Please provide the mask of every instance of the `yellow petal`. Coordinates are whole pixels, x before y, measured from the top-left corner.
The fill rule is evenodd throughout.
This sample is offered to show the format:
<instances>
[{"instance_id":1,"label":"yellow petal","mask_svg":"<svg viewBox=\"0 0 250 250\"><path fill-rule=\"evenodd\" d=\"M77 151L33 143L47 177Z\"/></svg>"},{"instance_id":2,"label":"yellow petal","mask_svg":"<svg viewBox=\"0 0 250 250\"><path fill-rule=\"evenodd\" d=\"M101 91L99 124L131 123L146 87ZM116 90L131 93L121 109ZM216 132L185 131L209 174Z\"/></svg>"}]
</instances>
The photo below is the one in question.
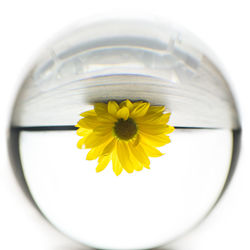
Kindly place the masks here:
<instances>
[{"instance_id":1,"label":"yellow petal","mask_svg":"<svg viewBox=\"0 0 250 250\"><path fill-rule=\"evenodd\" d=\"M145 116L137 118L135 118L136 123L141 124L151 124L153 123L158 125L160 124L164 124L168 123L169 119L171 114L169 113L164 114L160 113L150 113L152 114L147 113Z\"/></svg>"},{"instance_id":2,"label":"yellow petal","mask_svg":"<svg viewBox=\"0 0 250 250\"><path fill-rule=\"evenodd\" d=\"M157 149L156 148L144 143L139 144L142 146L146 154L150 157L159 157L163 155L163 153L162 153Z\"/></svg>"},{"instance_id":3,"label":"yellow petal","mask_svg":"<svg viewBox=\"0 0 250 250\"><path fill-rule=\"evenodd\" d=\"M133 108L133 105L130 100L129 101L128 99L120 103L120 106L121 108L125 106L126 107L129 109L130 112Z\"/></svg>"},{"instance_id":4,"label":"yellow petal","mask_svg":"<svg viewBox=\"0 0 250 250\"><path fill-rule=\"evenodd\" d=\"M148 110L148 113L159 113L164 111L165 110L165 106L150 106Z\"/></svg>"},{"instance_id":5,"label":"yellow petal","mask_svg":"<svg viewBox=\"0 0 250 250\"><path fill-rule=\"evenodd\" d=\"M99 162L96 168L96 172L100 172L106 168L109 163L111 159L111 156L109 155L105 156L101 156L98 161Z\"/></svg>"},{"instance_id":6,"label":"yellow petal","mask_svg":"<svg viewBox=\"0 0 250 250\"><path fill-rule=\"evenodd\" d=\"M150 113L152 114L147 113L146 115L142 117L138 117L134 120L136 120L136 123L140 124L141 123L145 124L146 123L152 124L152 122L157 123L164 123L160 120L163 115L162 113Z\"/></svg>"},{"instance_id":7,"label":"yellow petal","mask_svg":"<svg viewBox=\"0 0 250 250\"><path fill-rule=\"evenodd\" d=\"M118 119L122 119L121 118L125 120L127 120L129 116L129 109L126 107L122 107L122 108L118 110L116 115Z\"/></svg>"},{"instance_id":8,"label":"yellow petal","mask_svg":"<svg viewBox=\"0 0 250 250\"><path fill-rule=\"evenodd\" d=\"M88 152L88 153L86 157L86 160L94 160L101 155L99 154L101 153L99 149L100 149L100 146L97 147L93 148Z\"/></svg>"},{"instance_id":9,"label":"yellow petal","mask_svg":"<svg viewBox=\"0 0 250 250\"><path fill-rule=\"evenodd\" d=\"M89 134L91 131L90 129L83 128L79 128L78 130L77 128L77 133L76 131L77 135L81 136L85 136Z\"/></svg>"},{"instance_id":10,"label":"yellow petal","mask_svg":"<svg viewBox=\"0 0 250 250\"><path fill-rule=\"evenodd\" d=\"M137 161L134 165L134 169L137 171L141 171L143 169L143 165L139 162Z\"/></svg>"},{"instance_id":11,"label":"yellow petal","mask_svg":"<svg viewBox=\"0 0 250 250\"><path fill-rule=\"evenodd\" d=\"M101 124L106 123L113 123L117 121L117 119L110 114L108 113L104 113L102 114L101 114L97 116L97 119Z\"/></svg>"},{"instance_id":12,"label":"yellow petal","mask_svg":"<svg viewBox=\"0 0 250 250\"><path fill-rule=\"evenodd\" d=\"M112 124L105 124L101 125L97 127L93 130L94 133L100 135L100 136L105 135L112 132L112 126L113 128Z\"/></svg>"},{"instance_id":13,"label":"yellow petal","mask_svg":"<svg viewBox=\"0 0 250 250\"><path fill-rule=\"evenodd\" d=\"M80 116L84 117L91 116L96 116L96 114L95 110L89 110L91 111L87 111L80 114Z\"/></svg>"},{"instance_id":14,"label":"yellow petal","mask_svg":"<svg viewBox=\"0 0 250 250\"><path fill-rule=\"evenodd\" d=\"M119 108L119 106L116 101L109 101L108 104L108 111L111 115L115 116Z\"/></svg>"},{"instance_id":15,"label":"yellow petal","mask_svg":"<svg viewBox=\"0 0 250 250\"><path fill-rule=\"evenodd\" d=\"M172 131L170 130L168 125L157 125L151 124L153 125L146 124L142 124L139 126L139 130L145 133L153 135L156 135L168 133L170 131Z\"/></svg>"},{"instance_id":16,"label":"yellow petal","mask_svg":"<svg viewBox=\"0 0 250 250\"><path fill-rule=\"evenodd\" d=\"M83 128L92 129L93 129L99 125L99 120L98 122L97 117L92 116L88 116L90 117L82 118L78 123L78 125Z\"/></svg>"},{"instance_id":17,"label":"yellow petal","mask_svg":"<svg viewBox=\"0 0 250 250\"><path fill-rule=\"evenodd\" d=\"M167 124L169 120L170 116L170 113L166 114L162 114L162 116L158 118L153 121L155 124Z\"/></svg>"},{"instance_id":18,"label":"yellow petal","mask_svg":"<svg viewBox=\"0 0 250 250\"><path fill-rule=\"evenodd\" d=\"M140 136L141 135L137 134L134 141L132 142L133 144L133 146L137 146L139 144L140 140Z\"/></svg>"},{"instance_id":19,"label":"yellow petal","mask_svg":"<svg viewBox=\"0 0 250 250\"><path fill-rule=\"evenodd\" d=\"M133 108L135 108L139 105L145 102L141 101L138 101L133 103Z\"/></svg>"},{"instance_id":20,"label":"yellow petal","mask_svg":"<svg viewBox=\"0 0 250 250\"><path fill-rule=\"evenodd\" d=\"M101 155L103 151L103 150L107 144L108 143L104 143L99 146L92 148L88 153L86 157L86 160L93 160L100 156L101 156Z\"/></svg>"},{"instance_id":21,"label":"yellow petal","mask_svg":"<svg viewBox=\"0 0 250 250\"><path fill-rule=\"evenodd\" d=\"M85 141L85 138L81 138L77 143L77 147L80 149L82 149L82 147Z\"/></svg>"},{"instance_id":22,"label":"yellow petal","mask_svg":"<svg viewBox=\"0 0 250 250\"><path fill-rule=\"evenodd\" d=\"M144 165L148 166L150 165L150 161L149 161L148 157L145 152L141 146L142 145L138 145L135 147L130 143L129 142L129 147L130 151L136 159Z\"/></svg>"},{"instance_id":23,"label":"yellow petal","mask_svg":"<svg viewBox=\"0 0 250 250\"><path fill-rule=\"evenodd\" d=\"M116 150L112 153L112 160L113 170L114 172L117 176L120 175L123 169L119 161Z\"/></svg>"},{"instance_id":24,"label":"yellow petal","mask_svg":"<svg viewBox=\"0 0 250 250\"><path fill-rule=\"evenodd\" d=\"M166 113L165 115L164 113L160 119L160 122L163 123L168 123L171 113Z\"/></svg>"},{"instance_id":25,"label":"yellow petal","mask_svg":"<svg viewBox=\"0 0 250 250\"><path fill-rule=\"evenodd\" d=\"M165 145L166 144L170 143L170 141L169 136L163 135L152 135L141 132L140 134L141 136L141 141L146 143L147 144L157 147L160 147Z\"/></svg>"},{"instance_id":26,"label":"yellow petal","mask_svg":"<svg viewBox=\"0 0 250 250\"><path fill-rule=\"evenodd\" d=\"M149 103L142 103L140 104L136 107L135 107L131 113L131 117L140 117L144 116L147 112L150 105Z\"/></svg>"},{"instance_id":27,"label":"yellow petal","mask_svg":"<svg viewBox=\"0 0 250 250\"><path fill-rule=\"evenodd\" d=\"M112 133L110 133L105 136L100 136L92 132L92 133L87 136L85 142L85 148L91 148L96 147L106 142L110 139L112 138Z\"/></svg>"},{"instance_id":28,"label":"yellow petal","mask_svg":"<svg viewBox=\"0 0 250 250\"><path fill-rule=\"evenodd\" d=\"M122 166L128 173L132 173L134 169L132 163L130 161L130 155L127 144L125 142L119 141L117 143L117 152L118 158Z\"/></svg>"},{"instance_id":29,"label":"yellow petal","mask_svg":"<svg viewBox=\"0 0 250 250\"><path fill-rule=\"evenodd\" d=\"M171 133L176 129L172 126L168 125L167 127L168 127L166 132L164 133L168 134Z\"/></svg>"},{"instance_id":30,"label":"yellow petal","mask_svg":"<svg viewBox=\"0 0 250 250\"><path fill-rule=\"evenodd\" d=\"M112 153L113 150L116 145L116 141L118 140L114 139L109 143L108 143L104 149L103 150L102 155L107 155L111 153Z\"/></svg>"},{"instance_id":31,"label":"yellow petal","mask_svg":"<svg viewBox=\"0 0 250 250\"><path fill-rule=\"evenodd\" d=\"M78 127L80 128L93 129L89 126L88 125L85 121L84 118L80 120L79 120L77 124Z\"/></svg>"},{"instance_id":32,"label":"yellow petal","mask_svg":"<svg viewBox=\"0 0 250 250\"><path fill-rule=\"evenodd\" d=\"M107 104L103 103L95 103L94 105L94 109L97 115L107 113Z\"/></svg>"},{"instance_id":33,"label":"yellow petal","mask_svg":"<svg viewBox=\"0 0 250 250\"><path fill-rule=\"evenodd\" d=\"M131 151L131 147L129 145L130 157L130 158L133 164L133 168L137 171L141 171L143 168L143 164L139 161L138 160L133 154ZM149 166L148 164L147 166Z\"/></svg>"}]
</instances>

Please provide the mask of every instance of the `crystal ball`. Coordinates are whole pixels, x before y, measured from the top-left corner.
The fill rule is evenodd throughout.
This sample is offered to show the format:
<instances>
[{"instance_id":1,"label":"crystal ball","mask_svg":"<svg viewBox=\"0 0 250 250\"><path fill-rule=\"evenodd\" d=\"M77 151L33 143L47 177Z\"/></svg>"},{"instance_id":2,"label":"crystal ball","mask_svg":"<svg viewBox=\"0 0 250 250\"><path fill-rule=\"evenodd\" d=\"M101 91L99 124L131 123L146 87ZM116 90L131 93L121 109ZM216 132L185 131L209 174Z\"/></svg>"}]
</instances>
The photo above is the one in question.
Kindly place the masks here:
<instances>
[{"instance_id":1,"label":"crystal ball","mask_svg":"<svg viewBox=\"0 0 250 250\"><path fill-rule=\"evenodd\" d=\"M12 114L10 130L10 156L18 181L29 199L52 225L67 236L89 247L100 249L147 249L160 246L177 239L203 220L215 206L228 186L234 172L239 151L240 125L235 101L227 81L221 72L216 60L207 47L189 32L170 25L146 21L124 20L111 20L88 24L74 29L57 38L43 50L26 77L16 98Z\"/></svg>"}]
</instances>

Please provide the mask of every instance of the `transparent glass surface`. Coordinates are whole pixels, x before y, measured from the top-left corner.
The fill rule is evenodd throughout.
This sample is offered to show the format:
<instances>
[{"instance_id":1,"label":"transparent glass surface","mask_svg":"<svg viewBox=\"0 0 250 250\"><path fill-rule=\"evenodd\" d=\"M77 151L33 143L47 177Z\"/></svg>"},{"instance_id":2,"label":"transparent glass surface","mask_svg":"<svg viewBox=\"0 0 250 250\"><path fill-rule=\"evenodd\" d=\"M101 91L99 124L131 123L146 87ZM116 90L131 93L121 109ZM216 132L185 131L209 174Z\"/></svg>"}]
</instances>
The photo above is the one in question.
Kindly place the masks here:
<instances>
[{"instance_id":1,"label":"transparent glass surface","mask_svg":"<svg viewBox=\"0 0 250 250\"><path fill-rule=\"evenodd\" d=\"M176 239L202 221L210 212L224 192L234 172L239 149L240 125L234 100L227 83L215 64L214 59L201 42L185 31L180 31L170 26L147 22L133 21L107 21L82 27L62 36L44 50L25 80L18 94L13 111L10 134L10 153L16 175L28 197L50 223L66 235L87 246L102 249L145 249L157 247ZM171 143L160 149L165 155L151 160L151 169L129 174L124 171L117 178L110 165L101 173L95 173L96 161L85 160L88 150L77 150L76 143L80 139L74 126L80 118L79 114L93 108L93 103L111 100L121 101L127 99L132 101L143 100L149 102L153 105L165 105L172 115L169 124L175 127L175 131L170 135Z\"/></svg>"}]
</instances>

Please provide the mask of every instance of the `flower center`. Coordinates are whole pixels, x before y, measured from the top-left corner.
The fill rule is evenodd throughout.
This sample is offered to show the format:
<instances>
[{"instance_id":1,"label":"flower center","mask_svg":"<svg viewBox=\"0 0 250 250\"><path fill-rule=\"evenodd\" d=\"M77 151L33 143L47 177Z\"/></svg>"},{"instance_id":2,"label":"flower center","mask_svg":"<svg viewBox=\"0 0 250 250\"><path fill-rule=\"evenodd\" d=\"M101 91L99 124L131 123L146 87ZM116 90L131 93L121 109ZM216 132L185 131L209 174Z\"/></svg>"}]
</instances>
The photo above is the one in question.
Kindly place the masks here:
<instances>
[{"instance_id":1,"label":"flower center","mask_svg":"<svg viewBox=\"0 0 250 250\"><path fill-rule=\"evenodd\" d=\"M128 140L132 138L136 135L137 131L137 128L135 123L133 119L129 118L126 120L120 119L115 123L114 130L115 135L120 139L124 140Z\"/></svg>"}]
</instances>

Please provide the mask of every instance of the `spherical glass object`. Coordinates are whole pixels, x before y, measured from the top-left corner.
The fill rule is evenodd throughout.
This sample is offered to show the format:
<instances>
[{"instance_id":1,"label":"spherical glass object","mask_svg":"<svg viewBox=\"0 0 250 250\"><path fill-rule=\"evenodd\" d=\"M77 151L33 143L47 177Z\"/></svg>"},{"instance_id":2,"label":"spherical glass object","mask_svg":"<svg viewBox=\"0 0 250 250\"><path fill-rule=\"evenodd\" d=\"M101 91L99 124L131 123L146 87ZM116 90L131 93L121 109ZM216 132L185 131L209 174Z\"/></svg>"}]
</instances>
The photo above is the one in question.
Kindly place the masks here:
<instances>
[{"instance_id":1,"label":"spherical glass object","mask_svg":"<svg viewBox=\"0 0 250 250\"><path fill-rule=\"evenodd\" d=\"M17 96L13 111L10 132L10 154L16 174L27 195L49 222L66 235L83 244L94 248L105 249L147 249L157 247L176 239L199 223L213 208L227 187L236 165L240 134L240 124L234 100L226 80L214 62L214 58L199 41L186 31L181 31L170 26L143 21L120 21L116 20L94 23L77 29L62 36L44 50L27 76ZM85 160L90 148L79 150L77 144L80 138L75 126L81 118L82 113L96 108L96 103L106 106L106 111L113 123L110 137L102 134L91 141L92 148L105 138L115 138L103 154L106 158L117 150L117 157L123 172L113 172L112 165L117 158L112 159L103 171L96 171L98 160ZM161 117L170 112L170 118L167 124L148 122L143 110L156 106L165 108L161 112ZM168 135L172 141L156 148L165 154L158 157L152 157L142 143L151 141L148 146L160 145L159 134L173 127L174 131ZM127 164L132 164L147 156L150 161L150 170L146 162L142 171L131 170ZM138 135L138 139L131 147L120 151L118 143L125 145ZM126 107L121 111L122 102L127 100L132 109ZM100 132L106 125L97 117ZM152 117L157 117L158 108L152 108ZM149 141L143 139L147 132L151 136ZM90 120L92 113L98 111L92 111L86 115ZM140 110L134 111L137 105L142 105ZM95 132L95 123L91 123L92 128ZM85 126L81 131L85 133ZM137 153L132 152L134 147Z\"/></svg>"}]
</instances>

